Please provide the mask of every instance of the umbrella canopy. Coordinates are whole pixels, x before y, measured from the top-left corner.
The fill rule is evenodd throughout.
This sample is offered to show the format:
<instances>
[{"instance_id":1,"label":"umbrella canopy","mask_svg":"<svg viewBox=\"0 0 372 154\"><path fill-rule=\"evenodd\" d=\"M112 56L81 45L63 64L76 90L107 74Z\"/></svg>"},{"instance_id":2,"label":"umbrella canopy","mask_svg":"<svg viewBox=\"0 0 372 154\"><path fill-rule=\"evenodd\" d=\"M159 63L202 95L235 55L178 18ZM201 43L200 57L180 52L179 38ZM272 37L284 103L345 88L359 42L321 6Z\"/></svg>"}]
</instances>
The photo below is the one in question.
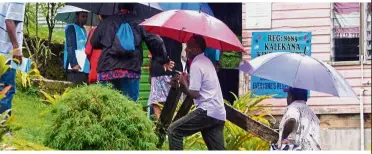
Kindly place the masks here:
<instances>
[{"instance_id":1,"label":"umbrella canopy","mask_svg":"<svg viewBox=\"0 0 372 154\"><path fill-rule=\"evenodd\" d=\"M172 10L189 10L200 11L205 13L209 15L214 17L214 14L212 10L207 3L159 3L159 4L163 10L163 11ZM207 48L205 52L207 57L208 57L213 61L211 62L219 61L220 53L221 52L217 49L211 48Z\"/></svg>"},{"instance_id":2,"label":"umbrella canopy","mask_svg":"<svg viewBox=\"0 0 372 154\"><path fill-rule=\"evenodd\" d=\"M113 15L119 13L118 7L119 5L119 3L67 3L67 5L70 5L74 6L91 11L92 12L99 15ZM156 14L161 12L162 10L159 4L157 3L147 3L139 2L141 3L136 3L134 10L134 14L143 19L146 19Z\"/></svg>"},{"instance_id":3,"label":"umbrella canopy","mask_svg":"<svg viewBox=\"0 0 372 154\"><path fill-rule=\"evenodd\" d=\"M57 10L57 13L55 17L56 20L64 22L70 24L75 23L76 17L76 13L79 12L88 12L87 25L92 26L98 25L99 21L98 15L96 15L93 13L87 10L79 8L74 6L67 5Z\"/></svg>"},{"instance_id":4,"label":"umbrella canopy","mask_svg":"<svg viewBox=\"0 0 372 154\"><path fill-rule=\"evenodd\" d=\"M163 11L172 10L191 10L200 11L205 13L211 16L214 16L214 14L212 10L207 3L159 3L159 4L163 10Z\"/></svg>"},{"instance_id":5,"label":"umbrella canopy","mask_svg":"<svg viewBox=\"0 0 372 154\"><path fill-rule=\"evenodd\" d=\"M291 87L304 89L316 91L325 93L340 97L357 97L355 93L351 87L345 79L331 66L323 62L312 57L306 55L302 55L294 53L281 52L277 52L264 55L256 58L240 66L239 70L249 73L251 75L263 78L277 82L287 85Z\"/></svg>"},{"instance_id":6,"label":"umbrella canopy","mask_svg":"<svg viewBox=\"0 0 372 154\"><path fill-rule=\"evenodd\" d=\"M223 51L245 51L242 45L234 33L230 30L228 26L221 21L209 15L202 12L186 10L170 10L158 14L140 24L143 26L150 32L177 40L185 44L193 34L196 34L204 36L207 46L208 47L222 50Z\"/></svg>"}]
</instances>

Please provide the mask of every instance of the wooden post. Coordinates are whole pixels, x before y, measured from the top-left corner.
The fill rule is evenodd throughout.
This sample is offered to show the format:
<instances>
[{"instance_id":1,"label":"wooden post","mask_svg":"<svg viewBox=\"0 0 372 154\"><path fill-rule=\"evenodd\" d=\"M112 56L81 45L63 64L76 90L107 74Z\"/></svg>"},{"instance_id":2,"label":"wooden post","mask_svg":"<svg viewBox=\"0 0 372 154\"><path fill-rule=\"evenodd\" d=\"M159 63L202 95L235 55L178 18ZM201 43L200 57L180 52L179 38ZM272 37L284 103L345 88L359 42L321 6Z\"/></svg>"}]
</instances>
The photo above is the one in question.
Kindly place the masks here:
<instances>
[{"instance_id":1,"label":"wooden post","mask_svg":"<svg viewBox=\"0 0 372 154\"><path fill-rule=\"evenodd\" d=\"M187 114L188 114L188 113L190 110L193 104L194 103L192 98L188 96L187 96L183 102L173 121L173 122L181 118Z\"/></svg>"},{"instance_id":2,"label":"wooden post","mask_svg":"<svg viewBox=\"0 0 372 154\"><path fill-rule=\"evenodd\" d=\"M254 120L248 116L240 112L232 107L232 106L225 104L226 116L227 120L228 120L239 127L257 136L262 139L272 143L274 143L278 140L279 136L278 132L259 122Z\"/></svg>"},{"instance_id":3,"label":"wooden post","mask_svg":"<svg viewBox=\"0 0 372 154\"><path fill-rule=\"evenodd\" d=\"M156 124L157 134L157 135L159 139L157 144L157 148L161 148L165 140L166 131L172 121L173 116L176 110L178 103L179 100L182 93L180 90L179 85L177 84L173 84L171 88L167 97L167 99L163 107L158 123Z\"/></svg>"}]
</instances>

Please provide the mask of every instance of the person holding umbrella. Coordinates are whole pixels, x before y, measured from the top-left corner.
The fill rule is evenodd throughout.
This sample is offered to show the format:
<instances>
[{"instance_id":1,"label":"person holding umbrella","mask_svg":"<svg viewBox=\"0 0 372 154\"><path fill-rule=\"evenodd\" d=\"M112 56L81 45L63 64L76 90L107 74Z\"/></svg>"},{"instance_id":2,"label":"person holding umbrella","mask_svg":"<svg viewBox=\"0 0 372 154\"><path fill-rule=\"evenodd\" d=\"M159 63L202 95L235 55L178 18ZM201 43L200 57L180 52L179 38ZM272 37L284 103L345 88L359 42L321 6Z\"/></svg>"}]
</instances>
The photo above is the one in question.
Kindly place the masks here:
<instances>
[{"instance_id":1,"label":"person holding umbrella","mask_svg":"<svg viewBox=\"0 0 372 154\"><path fill-rule=\"evenodd\" d=\"M206 47L206 42L202 36L198 35L193 35L187 43L186 52L188 58L193 59L189 77L186 73L182 73L179 77L179 81L183 86L183 92L194 99L196 109L190 113L174 122L168 127L169 144L170 150L183 150L183 137L192 135L200 131L209 150L224 150L224 142L223 131L226 118L226 113L222 93L216 71L212 63L204 54Z\"/></svg>"},{"instance_id":2,"label":"person holding umbrella","mask_svg":"<svg viewBox=\"0 0 372 154\"><path fill-rule=\"evenodd\" d=\"M280 130L279 134L278 145L272 145L271 150L321 150L319 120L306 104L308 94L307 90L311 90L329 94L340 97L348 97L355 98L357 97L353 89L337 70L328 64L318 59L306 55L287 52L276 52L263 55L239 66L239 70L250 74L250 75L259 77L277 82L292 87L287 90L288 94L287 99L288 106L284 116L280 124ZM279 66L287 66L285 67L277 67Z\"/></svg>"},{"instance_id":3,"label":"person holding umbrella","mask_svg":"<svg viewBox=\"0 0 372 154\"><path fill-rule=\"evenodd\" d=\"M140 24L142 20L132 13L135 5L134 3L121 3L116 5L118 5L119 13L108 17L100 24L97 27L90 42L95 49L102 49L102 53L99 59L97 68L98 76L98 80L104 84L110 83L113 84L114 88L120 91L134 101L137 101L139 93L139 86L141 74L141 68L143 61L142 41L145 41L154 58L158 59L158 61L163 67L165 71L170 70L174 67L174 63L167 57L167 53L162 39L154 34L148 33Z\"/></svg>"},{"instance_id":4,"label":"person holding umbrella","mask_svg":"<svg viewBox=\"0 0 372 154\"><path fill-rule=\"evenodd\" d=\"M78 59L85 58L83 57L77 57L77 55L84 55L85 53L85 47L87 39L86 31L84 27L87 21L88 13L86 12L80 11L82 12L76 12L76 14L75 23L67 26L65 31L65 35L66 39L64 56L66 59L65 58L64 68L66 69L67 73L67 80L76 84L86 83L89 71L89 63L87 59L84 64L80 64L78 63Z\"/></svg>"},{"instance_id":5,"label":"person holding umbrella","mask_svg":"<svg viewBox=\"0 0 372 154\"><path fill-rule=\"evenodd\" d=\"M291 88L285 89L288 94L287 99L287 103L288 105L279 127L279 135L278 146L273 149L280 147L280 149L299 150L321 150L320 127L320 121L316 115L306 104L308 96L307 90L296 88L289 87Z\"/></svg>"}]
</instances>

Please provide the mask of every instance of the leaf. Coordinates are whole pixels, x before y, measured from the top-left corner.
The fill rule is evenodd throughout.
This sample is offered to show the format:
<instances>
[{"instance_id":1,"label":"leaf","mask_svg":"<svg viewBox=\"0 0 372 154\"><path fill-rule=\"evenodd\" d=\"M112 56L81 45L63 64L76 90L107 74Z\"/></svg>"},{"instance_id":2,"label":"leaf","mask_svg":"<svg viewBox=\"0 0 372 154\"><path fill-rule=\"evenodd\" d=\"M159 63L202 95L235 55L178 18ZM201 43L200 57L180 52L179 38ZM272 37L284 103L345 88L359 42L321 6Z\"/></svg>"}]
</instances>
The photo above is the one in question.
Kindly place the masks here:
<instances>
[{"instance_id":1,"label":"leaf","mask_svg":"<svg viewBox=\"0 0 372 154\"><path fill-rule=\"evenodd\" d=\"M6 64L6 60L5 56L1 54L0 57L0 77L8 70L9 66L7 65Z\"/></svg>"}]
</instances>

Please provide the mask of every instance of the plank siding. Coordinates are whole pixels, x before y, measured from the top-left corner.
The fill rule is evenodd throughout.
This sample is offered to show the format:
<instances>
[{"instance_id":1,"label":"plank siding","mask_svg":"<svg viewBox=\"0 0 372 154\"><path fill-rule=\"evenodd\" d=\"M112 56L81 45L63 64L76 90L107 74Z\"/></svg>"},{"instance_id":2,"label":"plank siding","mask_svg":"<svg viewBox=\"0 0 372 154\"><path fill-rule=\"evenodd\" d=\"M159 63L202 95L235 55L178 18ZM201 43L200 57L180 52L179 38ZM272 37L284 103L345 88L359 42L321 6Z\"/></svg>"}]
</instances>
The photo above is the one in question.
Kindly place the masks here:
<instances>
[{"instance_id":1,"label":"plank siding","mask_svg":"<svg viewBox=\"0 0 372 154\"><path fill-rule=\"evenodd\" d=\"M331 52L331 34L332 30L331 13L331 3L272 3L272 29L260 29L250 30L245 28L245 11L242 15L243 21L242 40L245 51L243 55L242 62L250 60L252 32L265 31L311 31L313 35L312 38L312 56L326 62L330 62ZM359 100L355 99L333 97L327 94L311 91L311 97L307 103L319 114L331 114L354 113L359 113ZM364 80L360 79L362 78L361 65L354 65L350 66L334 66L339 72L348 82L356 93L358 95L362 87L365 91L363 97L364 105L364 112L371 113L371 65L364 65L364 69L363 74ZM286 99L270 99L262 102L262 104L272 106L272 113L278 115L283 114L286 104ZM244 95L249 89L249 75L241 72L239 81L240 87L239 94ZM245 3L242 4L243 10L245 10ZM370 84L362 84L368 82Z\"/></svg>"}]
</instances>

